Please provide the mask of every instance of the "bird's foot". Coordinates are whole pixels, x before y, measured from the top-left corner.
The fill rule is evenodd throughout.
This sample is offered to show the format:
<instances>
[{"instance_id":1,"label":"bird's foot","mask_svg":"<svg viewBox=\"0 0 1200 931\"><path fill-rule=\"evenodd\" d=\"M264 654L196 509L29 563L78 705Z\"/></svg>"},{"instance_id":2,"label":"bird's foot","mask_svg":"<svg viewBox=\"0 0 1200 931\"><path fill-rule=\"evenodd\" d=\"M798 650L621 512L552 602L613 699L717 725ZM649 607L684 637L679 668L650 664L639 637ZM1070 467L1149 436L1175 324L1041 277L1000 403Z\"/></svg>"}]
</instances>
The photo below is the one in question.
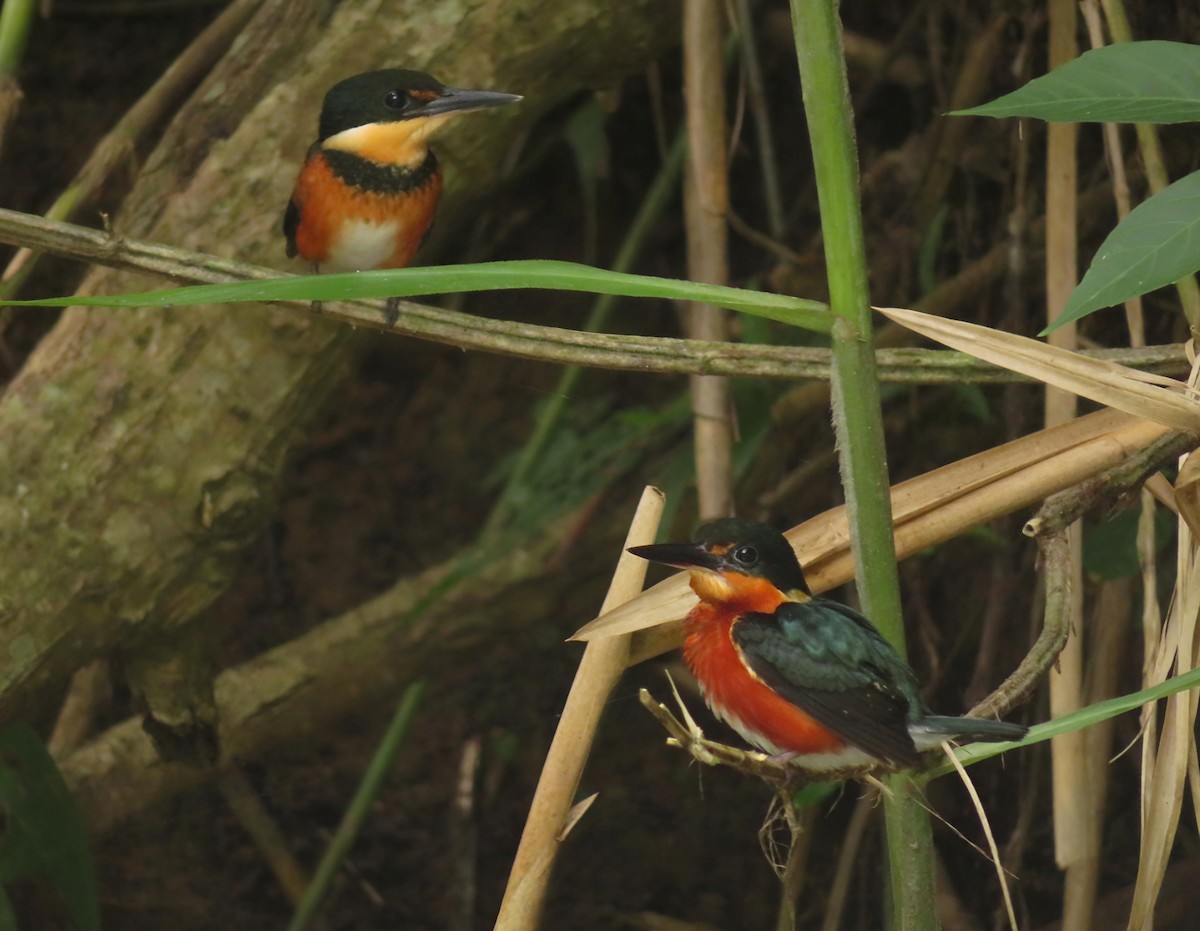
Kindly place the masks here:
<instances>
[{"instance_id":1,"label":"bird's foot","mask_svg":"<svg viewBox=\"0 0 1200 931\"><path fill-rule=\"evenodd\" d=\"M389 297L386 302L385 307L385 323L389 329L394 327L400 316L400 298L396 297Z\"/></svg>"}]
</instances>

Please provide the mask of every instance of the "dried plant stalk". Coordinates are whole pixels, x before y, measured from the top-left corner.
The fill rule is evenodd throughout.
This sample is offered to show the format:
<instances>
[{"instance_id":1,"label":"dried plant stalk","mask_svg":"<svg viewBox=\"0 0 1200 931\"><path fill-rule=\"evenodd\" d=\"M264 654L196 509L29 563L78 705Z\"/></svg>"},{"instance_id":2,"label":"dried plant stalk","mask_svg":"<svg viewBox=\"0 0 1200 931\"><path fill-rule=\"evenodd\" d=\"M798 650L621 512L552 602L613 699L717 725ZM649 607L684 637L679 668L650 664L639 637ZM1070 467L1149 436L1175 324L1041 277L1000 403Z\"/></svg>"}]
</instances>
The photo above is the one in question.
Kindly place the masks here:
<instances>
[{"instance_id":1,"label":"dried plant stalk","mask_svg":"<svg viewBox=\"0 0 1200 931\"><path fill-rule=\"evenodd\" d=\"M499 931L526 931L537 926L551 872L604 704L627 664L629 644L627 637L613 637L587 645L540 776L495 927ZM648 562L626 552L628 547L654 542L664 502L661 490L647 486L635 514L603 606L608 610L636 596L643 586Z\"/></svg>"},{"instance_id":2,"label":"dried plant stalk","mask_svg":"<svg viewBox=\"0 0 1200 931\"><path fill-rule=\"evenodd\" d=\"M685 185L688 273L691 280L722 285L728 282L727 238L728 188L727 130L725 121L724 58L722 47L723 6L704 0L688 0L684 4L684 69L688 138L688 155ZM709 375L694 375L689 379L692 397L696 478L699 512L704 520L733 514L732 465L733 427L728 378ZM692 340L725 341L728 337L727 311L713 305L694 303L688 307L687 331Z\"/></svg>"},{"instance_id":3,"label":"dried plant stalk","mask_svg":"<svg viewBox=\"0 0 1200 931\"><path fill-rule=\"evenodd\" d=\"M909 480L892 488L897 554L903 557L951 538L994 517L1034 503L1116 465L1168 431L1163 426L1112 410L1084 416L1066 425L1026 436ZM627 604L590 622L573 636L585 640L623 633L642 632L632 646L631 662L638 662L680 645L678 626L655 632L650 629L682 619L696 602L683 572L660 582ZM786 536L799 554L813 590L824 591L850 580L854 572L844 508L834 508L790 530Z\"/></svg>"}]
</instances>

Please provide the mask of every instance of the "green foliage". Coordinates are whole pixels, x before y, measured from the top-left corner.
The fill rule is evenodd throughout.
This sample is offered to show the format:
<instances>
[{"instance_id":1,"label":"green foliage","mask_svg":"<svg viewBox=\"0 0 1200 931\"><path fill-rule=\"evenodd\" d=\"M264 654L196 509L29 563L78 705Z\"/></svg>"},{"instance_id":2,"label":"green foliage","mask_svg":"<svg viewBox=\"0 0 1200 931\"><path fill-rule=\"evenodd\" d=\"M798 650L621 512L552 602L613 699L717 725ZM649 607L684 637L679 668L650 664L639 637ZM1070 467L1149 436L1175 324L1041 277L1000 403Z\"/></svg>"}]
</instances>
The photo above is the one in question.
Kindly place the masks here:
<instances>
[{"instance_id":1,"label":"green foliage","mask_svg":"<svg viewBox=\"0 0 1200 931\"><path fill-rule=\"evenodd\" d=\"M1086 572L1106 581L1137 575L1140 571L1137 549L1137 531L1140 514L1139 510L1129 509L1090 525L1086 529L1083 544L1083 565ZM1170 540L1175 531L1175 518L1165 510L1157 510L1155 516L1155 552L1160 551Z\"/></svg>"},{"instance_id":2,"label":"green foliage","mask_svg":"<svg viewBox=\"0 0 1200 931\"><path fill-rule=\"evenodd\" d=\"M1176 281L1200 268L1200 171L1179 180L1135 208L1105 239L1082 280L1072 293L1055 327Z\"/></svg>"},{"instance_id":3,"label":"green foliage","mask_svg":"<svg viewBox=\"0 0 1200 931\"><path fill-rule=\"evenodd\" d=\"M37 876L48 880L61 896L80 931L97 931L101 928L95 876L83 820L75 803L53 760L34 731L24 723L15 723L0 733L0 803L4 808L4 833L0 841L0 883L7 884L26 877ZM0 903L0 928L15 927L11 907L6 897Z\"/></svg>"},{"instance_id":4,"label":"green foliage","mask_svg":"<svg viewBox=\"0 0 1200 931\"><path fill-rule=\"evenodd\" d=\"M812 782L804 784L792 797L792 801L795 808L800 809L820 805L844 789L845 783L838 780L838 782Z\"/></svg>"},{"instance_id":5,"label":"green foliage","mask_svg":"<svg viewBox=\"0 0 1200 931\"><path fill-rule=\"evenodd\" d=\"M55 306L152 307L263 301L326 301L404 297L485 290L528 289L563 290L708 303L823 333L830 333L833 321L821 302L745 289L610 271L576 263L550 260L516 260L446 266L434 266L306 276L291 276L118 295L81 295L30 301L7 301L14 306Z\"/></svg>"},{"instance_id":6,"label":"green foliage","mask_svg":"<svg viewBox=\"0 0 1200 931\"><path fill-rule=\"evenodd\" d=\"M1200 46L1164 41L1121 43L1091 51L995 101L956 114L1000 117L1019 116L1054 121L1085 121L1175 123L1200 120ZM1172 184L1134 209L1107 237L1055 323L1043 333L1101 309L1170 284L1200 269L1200 173L1194 173Z\"/></svg>"},{"instance_id":7,"label":"green foliage","mask_svg":"<svg viewBox=\"0 0 1200 931\"><path fill-rule=\"evenodd\" d=\"M986 394L978 384L957 384L952 386L952 392L961 408L981 423L990 423L995 419L992 411Z\"/></svg>"},{"instance_id":8,"label":"green foliage","mask_svg":"<svg viewBox=\"0 0 1200 931\"><path fill-rule=\"evenodd\" d=\"M688 397L682 394L674 402L658 409L643 407L613 410L606 400L580 401L575 404L568 419L559 423L519 484L508 489L509 528L519 533L536 533L551 519L580 504L612 483L643 456L648 448L662 442L667 434L685 429L691 417ZM508 460L488 480L498 483L506 479L515 462Z\"/></svg>"},{"instance_id":9,"label":"green foliage","mask_svg":"<svg viewBox=\"0 0 1200 931\"><path fill-rule=\"evenodd\" d=\"M999 743L975 743L956 749L956 755L964 765L969 765L1018 747L1024 747L1052 739L1053 737L1090 727L1124 713L1140 709L1146 704L1186 690L1200 688L1200 669L1194 669L1142 690L1096 703L1046 722L1031 727L1026 737L1019 742ZM942 764L928 770L926 775L931 779L953 772L951 764Z\"/></svg>"},{"instance_id":10,"label":"green foliage","mask_svg":"<svg viewBox=\"0 0 1200 931\"><path fill-rule=\"evenodd\" d=\"M1060 67L995 100L954 114L999 117L1030 117L1049 121L1178 123L1200 120L1200 46L1166 41L1147 41L1116 44L1088 51Z\"/></svg>"}]
</instances>

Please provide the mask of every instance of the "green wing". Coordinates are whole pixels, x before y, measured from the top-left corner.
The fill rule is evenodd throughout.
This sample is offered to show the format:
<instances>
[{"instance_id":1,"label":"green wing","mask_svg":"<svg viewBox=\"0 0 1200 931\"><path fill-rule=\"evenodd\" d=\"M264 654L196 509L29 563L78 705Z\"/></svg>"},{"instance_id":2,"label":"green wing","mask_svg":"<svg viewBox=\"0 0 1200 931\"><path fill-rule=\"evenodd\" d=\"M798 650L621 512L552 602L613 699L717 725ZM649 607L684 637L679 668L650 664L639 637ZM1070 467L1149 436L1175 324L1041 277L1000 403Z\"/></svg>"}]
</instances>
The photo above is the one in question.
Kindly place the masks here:
<instances>
[{"instance_id":1,"label":"green wing","mask_svg":"<svg viewBox=\"0 0 1200 931\"><path fill-rule=\"evenodd\" d=\"M912 713L921 711L916 682L909 668L864 616L841 604L822 598L807 602L782 604L774 614L746 614L734 625L732 635L752 671L771 688L851 744L874 757L903 766L916 766L920 759L907 728Z\"/></svg>"}]
</instances>

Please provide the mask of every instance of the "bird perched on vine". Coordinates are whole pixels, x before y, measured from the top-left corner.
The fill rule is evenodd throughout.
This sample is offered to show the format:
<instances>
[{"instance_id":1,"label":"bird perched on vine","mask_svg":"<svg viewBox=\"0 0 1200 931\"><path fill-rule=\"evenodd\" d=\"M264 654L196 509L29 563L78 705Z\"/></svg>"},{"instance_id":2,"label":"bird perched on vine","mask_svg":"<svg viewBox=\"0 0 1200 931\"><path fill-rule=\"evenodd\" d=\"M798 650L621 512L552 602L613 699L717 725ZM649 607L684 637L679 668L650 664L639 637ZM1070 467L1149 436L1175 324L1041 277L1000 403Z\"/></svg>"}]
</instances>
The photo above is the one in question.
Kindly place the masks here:
<instances>
[{"instance_id":1,"label":"bird perched on vine","mask_svg":"<svg viewBox=\"0 0 1200 931\"><path fill-rule=\"evenodd\" d=\"M700 527L691 543L631 547L634 555L690 571L690 585L701 601L685 619L684 659L697 678L709 707L753 745L783 761L793 759L806 770L834 771L874 764L893 769L920 766L921 752L945 741L1009 741L1022 739L1028 730L1020 725L991 720L933 715L921 700L913 670L865 617L842 603L812 596L797 557L783 535L763 524L725 518Z\"/></svg>"},{"instance_id":2,"label":"bird perched on vine","mask_svg":"<svg viewBox=\"0 0 1200 931\"><path fill-rule=\"evenodd\" d=\"M494 91L461 89L445 86L427 74L413 70L389 69L358 74L333 86L325 96L320 116L317 140L309 149L284 214L282 226L289 258L298 255L313 265L351 271L408 267L429 232L443 185L442 173L428 140L452 118L471 111L500 106L519 100L521 96ZM388 325L395 322L399 302L394 297L388 300Z\"/></svg>"}]
</instances>

